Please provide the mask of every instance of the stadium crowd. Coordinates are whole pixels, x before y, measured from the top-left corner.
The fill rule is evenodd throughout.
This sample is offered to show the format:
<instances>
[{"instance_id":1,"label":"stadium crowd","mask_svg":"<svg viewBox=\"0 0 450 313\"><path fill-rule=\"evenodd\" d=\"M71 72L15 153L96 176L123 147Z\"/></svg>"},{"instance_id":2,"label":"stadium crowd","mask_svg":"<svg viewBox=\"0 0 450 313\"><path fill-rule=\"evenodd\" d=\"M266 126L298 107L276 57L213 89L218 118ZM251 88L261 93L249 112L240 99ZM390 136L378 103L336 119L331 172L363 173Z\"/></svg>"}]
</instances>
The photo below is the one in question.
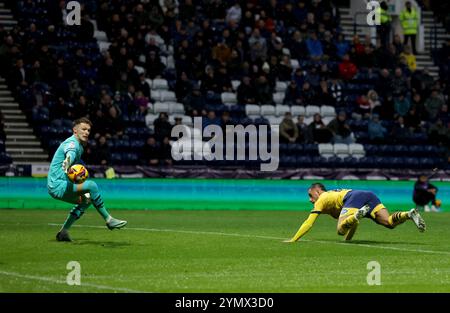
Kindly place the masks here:
<instances>
[{"instance_id":1,"label":"stadium crowd","mask_svg":"<svg viewBox=\"0 0 450 313\"><path fill-rule=\"evenodd\" d=\"M441 65L440 79L434 80L426 69L417 70L412 49L397 34L385 47L380 40L374 45L370 39L355 36L351 42L345 40L340 26L339 11L332 0L268 0L264 1L188 0L121 0L83 1L81 26L65 26L65 1L9 1L19 24L10 31L1 29L0 68L11 89L49 150L56 147L55 142L69 133L71 120L87 115L93 122L93 139L85 157L87 163L105 165L120 161L111 159L118 145L124 153L134 148L133 154L124 155L122 161L129 164L170 165L170 130L180 119L173 121L163 111L148 129L144 120L156 103L149 80L165 79L177 102L182 103L187 116L204 116L204 126L211 124L223 125L249 122L245 112L245 105L277 105L274 97L278 82L286 82L282 104L293 106L323 105L335 107L336 117L326 122L318 112L310 119L302 115L294 116L288 111L280 124L280 141L286 144L349 143L357 142L374 145L423 143L442 147L440 156L449 160L450 124L448 109L448 74L450 41L435 54ZM94 36L95 25L98 29L105 32L111 45L101 52ZM230 107L221 102L221 93L236 93L237 105ZM257 123L268 123L264 117Z\"/></svg>"}]
</instances>

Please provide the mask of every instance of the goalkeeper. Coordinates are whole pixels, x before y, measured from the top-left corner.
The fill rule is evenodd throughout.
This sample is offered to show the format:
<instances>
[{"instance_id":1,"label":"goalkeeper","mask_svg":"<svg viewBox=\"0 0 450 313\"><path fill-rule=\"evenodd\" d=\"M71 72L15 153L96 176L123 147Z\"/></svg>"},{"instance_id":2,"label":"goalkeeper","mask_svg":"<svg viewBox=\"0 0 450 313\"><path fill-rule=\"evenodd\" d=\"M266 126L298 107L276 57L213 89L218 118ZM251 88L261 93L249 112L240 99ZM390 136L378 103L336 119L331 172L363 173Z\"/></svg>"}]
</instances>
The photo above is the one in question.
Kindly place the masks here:
<instances>
[{"instance_id":1,"label":"goalkeeper","mask_svg":"<svg viewBox=\"0 0 450 313\"><path fill-rule=\"evenodd\" d=\"M72 241L68 231L74 222L81 217L92 201L94 206L105 221L108 228L112 230L123 228L128 222L115 219L110 215L105 207L97 185L94 181L88 180L80 184L75 184L70 181L67 176L67 172L71 165L80 162L81 156L84 150L83 147L87 144L92 124L90 120L86 118L81 118L74 121L73 126L73 135L60 144L54 155L50 165L47 182L48 193L55 199L75 204L68 216L61 229L56 236L57 241Z\"/></svg>"},{"instance_id":2,"label":"goalkeeper","mask_svg":"<svg viewBox=\"0 0 450 313\"><path fill-rule=\"evenodd\" d=\"M375 194L369 191L344 189L327 191L324 185L320 183L313 183L308 191L310 202L314 204L314 207L306 221L302 225L293 237L285 242L294 242L298 240L310 230L319 214L328 214L337 219L338 219L337 230L338 234L344 236L345 240L351 240L357 228L360 219L364 217L369 217L377 223L386 227L392 229L409 219L413 221L417 227L421 232L425 231L426 226L424 221L416 209L412 209L406 212L397 212L390 214Z\"/></svg>"}]
</instances>

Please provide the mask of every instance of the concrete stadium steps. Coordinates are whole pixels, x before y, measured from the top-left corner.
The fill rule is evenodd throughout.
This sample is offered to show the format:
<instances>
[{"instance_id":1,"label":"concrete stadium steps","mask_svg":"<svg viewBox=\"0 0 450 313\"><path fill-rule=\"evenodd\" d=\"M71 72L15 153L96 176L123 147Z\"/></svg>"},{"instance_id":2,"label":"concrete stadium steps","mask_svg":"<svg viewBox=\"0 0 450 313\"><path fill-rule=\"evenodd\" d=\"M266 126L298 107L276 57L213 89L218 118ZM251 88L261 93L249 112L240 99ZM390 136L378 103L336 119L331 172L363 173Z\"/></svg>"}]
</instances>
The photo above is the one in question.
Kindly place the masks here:
<instances>
[{"instance_id":1,"label":"concrete stadium steps","mask_svg":"<svg viewBox=\"0 0 450 313\"><path fill-rule=\"evenodd\" d=\"M417 65L417 69L428 69L431 76L435 79L439 79L439 68L435 65L431 55L431 40L429 35L436 25L437 29L437 47L440 48L445 41L450 38L450 34L447 33L441 23L436 22L432 11L423 11L422 14L423 17L422 22L425 28L425 36L424 40L425 44L425 48L423 53L416 55ZM346 40L352 41L354 34L353 16L350 15L350 8L339 8L341 16L341 22L342 32ZM358 34L360 39L364 39L366 35Z\"/></svg>"},{"instance_id":2,"label":"concrete stadium steps","mask_svg":"<svg viewBox=\"0 0 450 313\"><path fill-rule=\"evenodd\" d=\"M4 79L0 79L0 110L3 115L6 135L5 150L11 156L14 164L25 163L34 163L47 162L48 158L48 154L41 146L40 140L33 134L33 129L26 120L26 118L18 103L16 103L5 83Z\"/></svg>"},{"instance_id":3,"label":"concrete stadium steps","mask_svg":"<svg viewBox=\"0 0 450 313\"><path fill-rule=\"evenodd\" d=\"M14 19L14 17L10 9L6 8L3 2L0 2L0 26L3 26L5 30L12 30L14 26L15 26L19 23Z\"/></svg>"}]
</instances>

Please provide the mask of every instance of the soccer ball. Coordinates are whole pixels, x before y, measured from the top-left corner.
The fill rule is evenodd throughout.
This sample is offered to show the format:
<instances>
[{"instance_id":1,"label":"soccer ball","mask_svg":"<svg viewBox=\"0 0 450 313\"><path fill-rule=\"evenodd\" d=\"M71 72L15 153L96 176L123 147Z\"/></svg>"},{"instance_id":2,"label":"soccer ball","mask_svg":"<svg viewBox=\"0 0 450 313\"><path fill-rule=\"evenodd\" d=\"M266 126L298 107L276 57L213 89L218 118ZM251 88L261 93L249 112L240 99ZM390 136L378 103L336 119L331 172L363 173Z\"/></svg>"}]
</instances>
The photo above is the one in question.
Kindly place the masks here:
<instances>
[{"instance_id":1,"label":"soccer ball","mask_svg":"<svg viewBox=\"0 0 450 313\"><path fill-rule=\"evenodd\" d=\"M67 174L70 181L76 184L80 184L84 182L88 177L89 175L87 170L83 165L79 164L75 164L70 167Z\"/></svg>"}]
</instances>

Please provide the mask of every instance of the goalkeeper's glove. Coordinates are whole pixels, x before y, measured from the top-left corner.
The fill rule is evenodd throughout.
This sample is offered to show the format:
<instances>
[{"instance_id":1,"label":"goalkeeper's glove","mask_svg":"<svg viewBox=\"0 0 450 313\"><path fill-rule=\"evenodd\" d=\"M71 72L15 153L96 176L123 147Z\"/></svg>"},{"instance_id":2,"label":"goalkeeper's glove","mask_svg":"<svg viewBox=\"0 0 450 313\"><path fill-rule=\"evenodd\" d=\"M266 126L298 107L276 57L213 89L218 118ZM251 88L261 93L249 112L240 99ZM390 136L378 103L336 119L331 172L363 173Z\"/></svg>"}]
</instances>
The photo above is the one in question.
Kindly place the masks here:
<instances>
[{"instance_id":1,"label":"goalkeeper's glove","mask_svg":"<svg viewBox=\"0 0 450 313\"><path fill-rule=\"evenodd\" d=\"M70 155L67 155L65 159L62 164L62 168L64 172L65 173L67 174L70 164Z\"/></svg>"}]
</instances>

